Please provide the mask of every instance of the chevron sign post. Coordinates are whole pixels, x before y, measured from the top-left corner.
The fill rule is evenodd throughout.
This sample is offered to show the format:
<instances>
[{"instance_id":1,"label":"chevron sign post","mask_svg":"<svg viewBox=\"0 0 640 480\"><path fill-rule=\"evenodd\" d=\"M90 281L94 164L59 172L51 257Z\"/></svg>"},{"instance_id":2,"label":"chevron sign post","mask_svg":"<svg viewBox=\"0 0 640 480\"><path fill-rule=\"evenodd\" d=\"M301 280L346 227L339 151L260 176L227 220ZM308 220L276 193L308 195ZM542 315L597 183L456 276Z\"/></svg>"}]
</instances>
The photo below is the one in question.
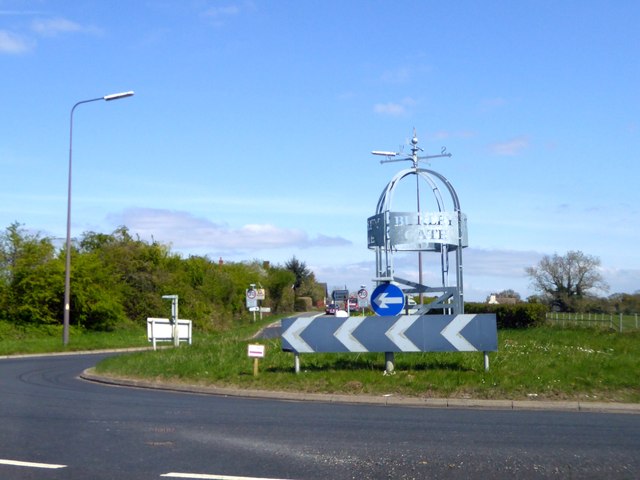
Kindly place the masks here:
<instances>
[{"instance_id":1,"label":"chevron sign post","mask_svg":"<svg viewBox=\"0 0 640 480\"><path fill-rule=\"evenodd\" d=\"M340 317L326 316L286 318L282 320L282 350L297 353L388 352L454 352L459 351L470 352L475 351L482 352L497 351L497 331L496 316L492 314L460 314L458 315L408 315L360 317Z\"/></svg>"}]
</instances>

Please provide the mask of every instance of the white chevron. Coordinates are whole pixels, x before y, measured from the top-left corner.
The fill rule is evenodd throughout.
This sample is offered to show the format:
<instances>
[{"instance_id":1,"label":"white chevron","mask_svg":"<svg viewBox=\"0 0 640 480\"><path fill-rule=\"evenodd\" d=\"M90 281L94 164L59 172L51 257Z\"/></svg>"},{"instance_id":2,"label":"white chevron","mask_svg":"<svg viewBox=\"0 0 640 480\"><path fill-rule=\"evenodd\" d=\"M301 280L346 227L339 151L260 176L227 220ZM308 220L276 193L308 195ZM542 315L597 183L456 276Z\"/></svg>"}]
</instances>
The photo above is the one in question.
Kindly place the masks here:
<instances>
[{"instance_id":1,"label":"white chevron","mask_svg":"<svg viewBox=\"0 0 640 480\"><path fill-rule=\"evenodd\" d=\"M477 351L477 349L462 336L460 332L467 325L471 322L476 315L474 314L459 314L439 333L447 340L459 351Z\"/></svg>"},{"instance_id":2,"label":"white chevron","mask_svg":"<svg viewBox=\"0 0 640 480\"><path fill-rule=\"evenodd\" d=\"M287 330L282 333L282 338L288 341L294 350L299 353L314 353L314 351L301 337L302 332L307 328L318 315L308 317L298 317Z\"/></svg>"},{"instance_id":3,"label":"white chevron","mask_svg":"<svg viewBox=\"0 0 640 480\"><path fill-rule=\"evenodd\" d=\"M406 337L405 332L420 316L418 315L403 315L384 333L388 338L399 347L402 352L418 352L421 350L412 342Z\"/></svg>"},{"instance_id":4,"label":"white chevron","mask_svg":"<svg viewBox=\"0 0 640 480\"><path fill-rule=\"evenodd\" d=\"M345 320L339 328L335 331L333 335L337 339L351 352L368 352L368 349L357 340L353 335L354 330L367 318L363 316L357 317L350 317Z\"/></svg>"}]
</instances>

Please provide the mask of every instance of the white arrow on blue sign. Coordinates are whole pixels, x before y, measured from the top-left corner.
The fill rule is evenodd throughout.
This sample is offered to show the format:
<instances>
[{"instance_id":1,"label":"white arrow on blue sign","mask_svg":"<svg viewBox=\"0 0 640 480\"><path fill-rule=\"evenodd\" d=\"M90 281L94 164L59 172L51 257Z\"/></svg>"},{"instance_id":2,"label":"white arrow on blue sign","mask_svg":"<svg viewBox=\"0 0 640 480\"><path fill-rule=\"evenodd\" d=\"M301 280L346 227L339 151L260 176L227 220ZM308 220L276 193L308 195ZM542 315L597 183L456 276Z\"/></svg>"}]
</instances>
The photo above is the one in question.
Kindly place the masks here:
<instances>
[{"instance_id":1,"label":"white arrow on blue sign","mask_svg":"<svg viewBox=\"0 0 640 480\"><path fill-rule=\"evenodd\" d=\"M338 317L328 316L287 318L282 320L282 350L300 353L379 352L416 352L497 351L497 323L495 314L461 314L457 315L407 315L360 317Z\"/></svg>"},{"instance_id":2,"label":"white arrow on blue sign","mask_svg":"<svg viewBox=\"0 0 640 480\"><path fill-rule=\"evenodd\" d=\"M390 283L384 283L377 286L374 290L371 296L371 302L373 310L377 315L384 316L391 316L399 314L404 309L405 297L403 291L398 287Z\"/></svg>"}]
</instances>

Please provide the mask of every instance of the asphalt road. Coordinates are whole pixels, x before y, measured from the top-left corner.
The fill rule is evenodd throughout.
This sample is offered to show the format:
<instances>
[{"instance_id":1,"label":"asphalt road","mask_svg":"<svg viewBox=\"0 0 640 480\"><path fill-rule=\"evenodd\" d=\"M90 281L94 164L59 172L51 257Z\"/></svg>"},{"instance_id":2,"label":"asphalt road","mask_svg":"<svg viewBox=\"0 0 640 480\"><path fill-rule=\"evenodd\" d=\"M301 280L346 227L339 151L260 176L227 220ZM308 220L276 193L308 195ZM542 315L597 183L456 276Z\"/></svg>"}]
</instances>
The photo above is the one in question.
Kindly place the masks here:
<instances>
[{"instance_id":1,"label":"asphalt road","mask_svg":"<svg viewBox=\"0 0 640 480\"><path fill-rule=\"evenodd\" d=\"M247 399L106 386L80 380L76 376L105 355L83 355L0 360L0 479L129 479L200 478L219 479L245 477L302 480L326 479L521 478L638 478L640 470L640 415L572 412L413 408Z\"/></svg>"}]
</instances>

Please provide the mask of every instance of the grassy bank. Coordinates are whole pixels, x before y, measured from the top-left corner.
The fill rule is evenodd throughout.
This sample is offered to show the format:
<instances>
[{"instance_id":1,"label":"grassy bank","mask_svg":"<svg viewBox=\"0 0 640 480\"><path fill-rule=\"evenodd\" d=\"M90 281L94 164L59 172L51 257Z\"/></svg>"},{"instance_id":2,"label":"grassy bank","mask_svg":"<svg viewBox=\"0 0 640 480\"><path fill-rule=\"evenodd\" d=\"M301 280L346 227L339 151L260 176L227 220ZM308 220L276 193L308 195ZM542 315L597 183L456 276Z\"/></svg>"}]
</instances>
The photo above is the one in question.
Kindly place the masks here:
<instances>
[{"instance_id":1,"label":"grassy bank","mask_svg":"<svg viewBox=\"0 0 640 480\"><path fill-rule=\"evenodd\" d=\"M383 376L384 354L301 354L301 374L293 374L293 354L280 351L280 340L249 341L260 325L255 323L226 333L206 336L195 334L193 345L124 355L104 360L97 368L98 373L136 378L159 379L194 384L228 386L274 390L382 395L387 394L423 397L578 400L640 402L640 332L621 333L605 330L544 327L525 330L507 330L499 332L499 351L490 354L490 372L484 372L482 353L426 353L396 354L396 375ZM266 358L260 360L260 375L253 377L253 360L247 357L247 346L250 342L266 344Z\"/></svg>"},{"instance_id":2,"label":"grassy bank","mask_svg":"<svg viewBox=\"0 0 640 480\"><path fill-rule=\"evenodd\" d=\"M74 327L70 328L70 340L67 346L63 345L63 335L62 326L44 326L36 327L15 325L0 321L0 356L22 354L53 353L71 351L76 351L123 348L148 346L146 332L141 328L133 328L106 333L85 331Z\"/></svg>"}]
</instances>

